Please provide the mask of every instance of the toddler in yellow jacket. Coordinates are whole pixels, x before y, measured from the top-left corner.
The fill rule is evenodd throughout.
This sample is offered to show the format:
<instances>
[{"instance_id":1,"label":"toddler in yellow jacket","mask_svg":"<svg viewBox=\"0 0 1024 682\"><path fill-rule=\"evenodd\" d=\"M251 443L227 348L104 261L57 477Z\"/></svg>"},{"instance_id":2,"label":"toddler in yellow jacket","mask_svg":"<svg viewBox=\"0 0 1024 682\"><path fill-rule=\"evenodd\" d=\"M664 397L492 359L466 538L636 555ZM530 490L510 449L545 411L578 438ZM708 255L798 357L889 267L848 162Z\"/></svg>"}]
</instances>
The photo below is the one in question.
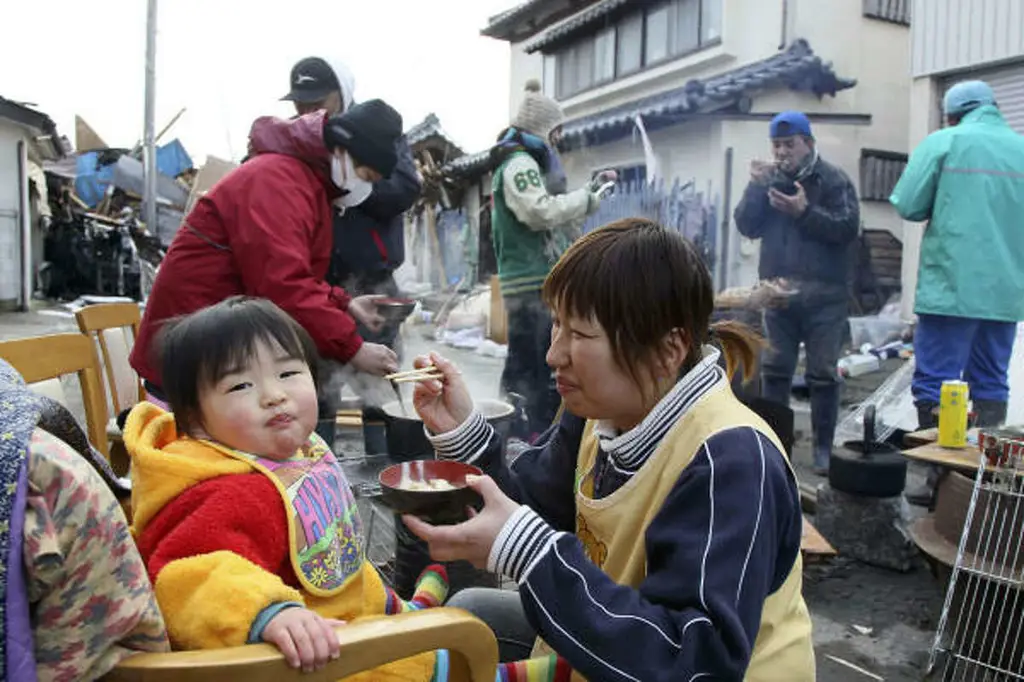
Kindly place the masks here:
<instances>
[{"instance_id":1,"label":"toddler in yellow jacket","mask_svg":"<svg viewBox=\"0 0 1024 682\"><path fill-rule=\"evenodd\" d=\"M427 570L411 603L402 601L384 584L374 566L366 559L363 529L353 494L332 451L316 434L315 348L305 331L269 301L236 297L189 316L167 328L162 345L164 388L175 414L143 402L129 414L124 437L132 459L134 534L149 573L174 646L180 649L210 649L263 641L277 645L292 666L311 670L342 654L333 627L363 617L396 613L441 604L447 593L446 575L440 566ZM440 652L423 654L384 666L352 679L431 681Z\"/></svg>"}]
</instances>

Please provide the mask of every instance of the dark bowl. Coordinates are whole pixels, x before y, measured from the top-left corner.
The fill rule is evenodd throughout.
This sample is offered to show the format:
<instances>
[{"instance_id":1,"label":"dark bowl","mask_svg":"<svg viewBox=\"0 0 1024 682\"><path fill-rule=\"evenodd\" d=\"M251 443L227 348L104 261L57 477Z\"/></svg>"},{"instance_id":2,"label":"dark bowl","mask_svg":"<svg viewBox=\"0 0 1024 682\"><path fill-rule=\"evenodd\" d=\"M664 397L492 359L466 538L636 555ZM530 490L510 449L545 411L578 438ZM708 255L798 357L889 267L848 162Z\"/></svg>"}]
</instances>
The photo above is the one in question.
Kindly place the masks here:
<instances>
[{"instance_id":1,"label":"dark bowl","mask_svg":"<svg viewBox=\"0 0 1024 682\"><path fill-rule=\"evenodd\" d=\"M409 462L392 465L381 471L378 477L381 488L381 500L396 513L413 515L435 524L455 524L467 519L466 508L481 503L480 495L466 485L466 475L482 475L482 471L477 467L459 462L443 460L416 460L416 464ZM419 476L419 462L422 462L422 472L425 479L443 479L456 487L452 490L407 490L399 487L403 466L409 466L410 475Z\"/></svg>"},{"instance_id":2,"label":"dark bowl","mask_svg":"<svg viewBox=\"0 0 1024 682\"><path fill-rule=\"evenodd\" d=\"M387 323L402 323L414 311L416 304L414 300L407 298L383 298L375 301L377 310Z\"/></svg>"}]
</instances>

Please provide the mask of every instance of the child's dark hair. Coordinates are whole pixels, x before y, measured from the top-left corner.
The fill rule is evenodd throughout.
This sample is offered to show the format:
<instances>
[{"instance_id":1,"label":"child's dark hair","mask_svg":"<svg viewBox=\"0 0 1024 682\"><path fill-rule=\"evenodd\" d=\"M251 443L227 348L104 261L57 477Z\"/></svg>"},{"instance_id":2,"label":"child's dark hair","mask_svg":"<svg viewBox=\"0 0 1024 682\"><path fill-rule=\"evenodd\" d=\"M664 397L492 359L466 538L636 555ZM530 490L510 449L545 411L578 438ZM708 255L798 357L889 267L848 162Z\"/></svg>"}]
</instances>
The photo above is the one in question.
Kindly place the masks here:
<instances>
[{"instance_id":1,"label":"child's dark hair","mask_svg":"<svg viewBox=\"0 0 1024 682\"><path fill-rule=\"evenodd\" d=\"M202 424L198 395L203 388L214 384L246 363L255 354L258 341L278 346L292 358L303 360L309 366L315 384L318 355L313 341L304 329L275 304L265 299L235 296L186 316L167 322L160 332L158 344L164 392L175 417L176 426L180 434L189 434Z\"/></svg>"}]
</instances>

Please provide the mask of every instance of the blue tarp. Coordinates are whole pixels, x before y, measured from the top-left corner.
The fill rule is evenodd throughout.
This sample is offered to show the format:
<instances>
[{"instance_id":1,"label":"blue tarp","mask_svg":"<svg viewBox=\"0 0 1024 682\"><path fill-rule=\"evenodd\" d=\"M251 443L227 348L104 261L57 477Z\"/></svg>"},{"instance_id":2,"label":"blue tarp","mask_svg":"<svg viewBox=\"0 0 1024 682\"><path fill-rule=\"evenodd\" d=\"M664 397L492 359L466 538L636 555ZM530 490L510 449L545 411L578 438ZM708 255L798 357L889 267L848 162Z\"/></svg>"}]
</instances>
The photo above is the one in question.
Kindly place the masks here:
<instances>
[{"instance_id":1,"label":"blue tarp","mask_svg":"<svg viewBox=\"0 0 1024 682\"><path fill-rule=\"evenodd\" d=\"M113 173L113 164L97 168L98 153L94 152L89 152L78 155L76 165L75 194L90 207L95 207L102 199L106 190L112 179Z\"/></svg>"},{"instance_id":2,"label":"blue tarp","mask_svg":"<svg viewBox=\"0 0 1024 682\"><path fill-rule=\"evenodd\" d=\"M180 141L176 138L164 146L158 147L156 156L156 160L158 171L163 174L172 178L176 177L183 172L194 167L192 160Z\"/></svg>"},{"instance_id":3,"label":"blue tarp","mask_svg":"<svg viewBox=\"0 0 1024 682\"><path fill-rule=\"evenodd\" d=\"M99 204L113 179L115 163L97 168L98 152L88 152L78 155L76 165L75 194L92 209ZM160 175L172 178L193 167L193 162L179 139L174 139L166 145L157 148L157 168Z\"/></svg>"}]
</instances>

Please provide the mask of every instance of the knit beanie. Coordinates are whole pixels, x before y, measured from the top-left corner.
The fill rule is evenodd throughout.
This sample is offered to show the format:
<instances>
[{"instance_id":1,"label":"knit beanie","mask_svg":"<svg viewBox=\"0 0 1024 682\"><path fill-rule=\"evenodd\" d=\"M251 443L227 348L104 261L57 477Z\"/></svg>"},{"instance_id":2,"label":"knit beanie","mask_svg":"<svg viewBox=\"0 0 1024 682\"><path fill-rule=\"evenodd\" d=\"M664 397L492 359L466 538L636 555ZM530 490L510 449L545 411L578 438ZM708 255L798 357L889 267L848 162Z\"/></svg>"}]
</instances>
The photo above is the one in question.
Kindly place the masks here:
<instances>
[{"instance_id":1,"label":"knit beanie","mask_svg":"<svg viewBox=\"0 0 1024 682\"><path fill-rule=\"evenodd\" d=\"M343 113L330 117L324 125L324 142L328 149L343 148L350 154L355 164L368 167L389 178L397 163L396 145L403 132L402 116L389 105L378 98L353 105Z\"/></svg>"},{"instance_id":2,"label":"knit beanie","mask_svg":"<svg viewBox=\"0 0 1024 682\"><path fill-rule=\"evenodd\" d=\"M512 126L524 131L532 133L547 141L550 132L564 122L564 114L559 104L554 100L541 93L541 83L535 79L530 79L525 86L525 95L517 114L511 122Z\"/></svg>"}]
</instances>

